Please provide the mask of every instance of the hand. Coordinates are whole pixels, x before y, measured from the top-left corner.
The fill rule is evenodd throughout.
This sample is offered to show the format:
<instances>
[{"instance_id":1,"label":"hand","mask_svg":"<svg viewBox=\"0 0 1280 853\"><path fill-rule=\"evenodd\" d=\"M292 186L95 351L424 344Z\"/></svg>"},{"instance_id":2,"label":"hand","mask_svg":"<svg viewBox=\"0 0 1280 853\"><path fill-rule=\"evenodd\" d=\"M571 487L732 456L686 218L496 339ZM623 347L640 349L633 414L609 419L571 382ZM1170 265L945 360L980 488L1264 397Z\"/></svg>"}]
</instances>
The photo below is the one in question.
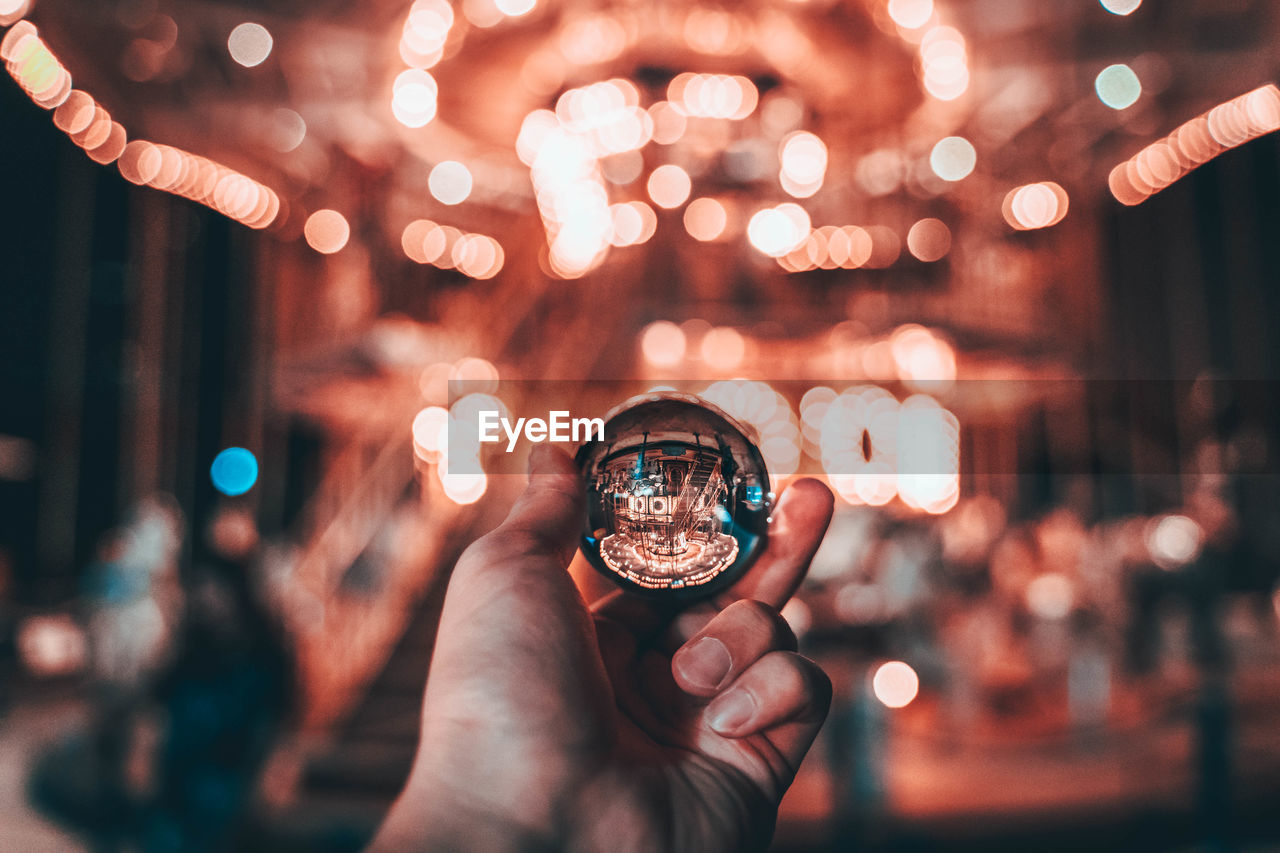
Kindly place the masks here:
<instances>
[{"instance_id":1,"label":"hand","mask_svg":"<svg viewBox=\"0 0 1280 853\"><path fill-rule=\"evenodd\" d=\"M410 779L373 845L375 850L733 850L763 848L770 842L778 804L829 710L831 683L817 665L795 653L796 639L778 612L799 584L825 532L832 510L832 493L816 480L800 480L784 492L774 513L766 549L746 575L726 593L677 613L617 591L588 609L566 569L580 533L583 493L579 472L565 453L542 446L533 453L529 486L502 525L470 546L459 560L448 587L425 695L420 744Z\"/></svg>"}]
</instances>

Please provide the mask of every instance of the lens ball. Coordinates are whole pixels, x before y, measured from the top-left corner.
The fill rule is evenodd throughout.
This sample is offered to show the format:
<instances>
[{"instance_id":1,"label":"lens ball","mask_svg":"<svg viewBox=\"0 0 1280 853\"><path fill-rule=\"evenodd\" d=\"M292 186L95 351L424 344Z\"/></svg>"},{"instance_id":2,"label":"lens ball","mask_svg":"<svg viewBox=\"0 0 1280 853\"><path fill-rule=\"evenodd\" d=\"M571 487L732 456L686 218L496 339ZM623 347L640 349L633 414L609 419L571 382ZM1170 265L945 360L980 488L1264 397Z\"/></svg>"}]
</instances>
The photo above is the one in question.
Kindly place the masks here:
<instances>
[{"instance_id":1,"label":"lens ball","mask_svg":"<svg viewBox=\"0 0 1280 853\"><path fill-rule=\"evenodd\" d=\"M727 587L744 573L764 547L771 497L765 463L748 430L710 404L694 396L668 393L637 397L614 410L606 419L603 439L589 442L578 451L577 461L586 482L587 520L581 543L584 554L596 568L625 589L643 594L687 600L709 596Z\"/></svg>"}]
</instances>

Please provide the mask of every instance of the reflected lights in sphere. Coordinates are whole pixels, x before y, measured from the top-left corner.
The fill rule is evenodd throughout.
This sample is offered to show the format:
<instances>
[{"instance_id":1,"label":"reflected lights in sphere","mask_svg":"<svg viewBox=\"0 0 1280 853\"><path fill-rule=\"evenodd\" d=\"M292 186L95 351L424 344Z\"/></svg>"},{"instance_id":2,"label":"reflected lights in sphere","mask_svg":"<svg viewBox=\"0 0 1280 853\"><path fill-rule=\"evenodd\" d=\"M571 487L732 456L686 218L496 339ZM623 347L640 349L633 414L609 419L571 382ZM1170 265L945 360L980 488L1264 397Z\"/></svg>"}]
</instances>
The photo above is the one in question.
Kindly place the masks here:
<instances>
[{"instance_id":1,"label":"reflected lights in sphere","mask_svg":"<svg viewBox=\"0 0 1280 853\"><path fill-rule=\"evenodd\" d=\"M701 398L677 394L652 394L636 398L608 415L602 437L586 442L578 452L577 461L587 485L587 511L580 544L585 557L610 580L633 592L661 593L676 600L710 595L730 584L746 570L765 545L770 491L766 464L753 440L725 415Z\"/></svg>"},{"instance_id":2,"label":"reflected lights in sphere","mask_svg":"<svg viewBox=\"0 0 1280 853\"><path fill-rule=\"evenodd\" d=\"M446 205L455 205L467 200L473 188L473 178L469 169L463 164L457 161L448 160L439 163L430 171L428 182L428 188L435 199Z\"/></svg>"},{"instance_id":3,"label":"reflected lights in sphere","mask_svg":"<svg viewBox=\"0 0 1280 853\"><path fill-rule=\"evenodd\" d=\"M252 452L242 447L230 447L217 454L210 468L211 481L217 491L228 496L237 496L248 492L257 481L259 471L257 459Z\"/></svg>"},{"instance_id":4,"label":"reflected lights in sphere","mask_svg":"<svg viewBox=\"0 0 1280 853\"><path fill-rule=\"evenodd\" d=\"M976 165L976 151L973 145L963 137L954 136L942 139L933 148L930 155L930 166L936 175L946 181L955 182L962 180L973 172Z\"/></svg>"},{"instance_id":5,"label":"reflected lights in sphere","mask_svg":"<svg viewBox=\"0 0 1280 853\"><path fill-rule=\"evenodd\" d=\"M1126 109L1136 103L1142 93L1142 85L1135 72L1126 64L1114 64L1104 69L1096 76L1095 87L1099 99L1107 106L1116 110Z\"/></svg>"},{"instance_id":6,"label":"reflected lights in sphere","mask_svg":"<svg viewBox=\"0 0 1280 853\"><path fill-rule=\"evenodd\" d=\"M687 232L696 240L706 242L715 240L724 234L727 223L727 214L723 205L715 199L704 197L696 199L688 205L684 213L684 224Z\"/></svg>"},{"instance_id":7,"label":"reflected lights in sphere","mask_svg":"<svg viewBox=\"0 0 1280 853\"><path fill-rule=\"evenodd\" d=\"M647 184L648 194L655 204L666 209L676 208L686 200L691 192L691 181L687 172L682 168L673 164L665 164L655 169L651 174Z\"/></svg>"},{"instance_id":8,"label":"reflected lights in sphere","mask_svg":"<svg viewBox=\"0 0 1280 853\"><path fill-rule=\"evenodd\" d=\"M935 262L946 256L951 246L951 233L946 224L935 218L928 218L917 221L910 229L907 236L907 246L912 255L923 262Z\"/></svg>"},{"instance_id":9,"label":"reflected lights in sphere","mask_svg":"<svg viewBox=\"0 0 1280 853\"><path fill-rule=\"evenodd\" d=\"M239 25L233 29L228 38L227 44L230 55L237 63L245 67L254 67L265 61L270 54L273 46L273 40L269 31L258 23L246 22Z\"/></svg>"},{"instance_id":10,"label":"reflected lights in sphere","mask_svg":"<svg viewBox=\"0 0 1280 853\"><path fill-rule=\"evenodd\" d=\"M655 367L674 367L684 359L687 347L687 340L684 332L679 326L668 321L657 321L646 327L641 338L641 347L645 360Z\"/></svg>"},{"instance_id":11,"label":"reflected lights in sphere","mask_svg":"<svg viewBox=\"0 0 1280 853\"><path fill-rule=\"evenodd\" d=\"M348 242L350 235L350 226L341 213L331 209L323 209L315 212L308 217L304 226L304 236L310 247L323 254L331 254L340 251Z\"/></svg>"},{"instance_id":12,"label":"reflected lights in sphere","mask_svg":"<svg viewBox=\"0 0 1280 853\"><path fill-rule=\"evenodd\" d=\"M1101 6L1107 11L1115 15L1122 16L1130 15L1140 7L1142 0L1100 0Z\"/></svg>"},{"instance_id":13,"label":"reflected lights in sphere","mask_svg":"<svg viewBox=\"0 0 1280 853\"><path fill-rule=\"evenodd\" d=\"M881 665L874 674L872 681L873 692L877 699L888 708L895 709L906 707L917 697L919 689L919 679L915 671L906 663L899 661L891 661Z\"/></svg>"}]
</instances>

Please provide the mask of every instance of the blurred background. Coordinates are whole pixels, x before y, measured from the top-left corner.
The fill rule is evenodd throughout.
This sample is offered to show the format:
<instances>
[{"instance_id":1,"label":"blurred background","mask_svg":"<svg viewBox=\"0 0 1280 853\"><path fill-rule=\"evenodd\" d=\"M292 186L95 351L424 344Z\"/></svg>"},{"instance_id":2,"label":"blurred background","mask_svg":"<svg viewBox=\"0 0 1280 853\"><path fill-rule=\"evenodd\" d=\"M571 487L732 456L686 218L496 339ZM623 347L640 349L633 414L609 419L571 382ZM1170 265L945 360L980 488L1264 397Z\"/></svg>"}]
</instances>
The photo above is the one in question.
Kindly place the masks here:
<instances>
[{"instance_id":1,"label":"blurred background","mask_svg":"<svg viewBox=\"0 0 1280 853\"><path fill-rule=\"evenodd\" d=\"M448 418L477 401L449 395L450 381L529 411L547 390L594 414L618 404L615 382L696 388L757 430L776 488L798 474L826 477L839 495L836 518L807 583L784 613L837 685L834 712L782 806L776 850L1277 849L1280 772L1280 412L1274 392L1280 342L1280 7L1266 0L764 0L724 4L662 0L263 0L0 0L0 112L0 849L29 850L359 850L407 774L442 593L456 554L503 515L522 478L449 471ZM590 569L573 568L586 591L604 590Z\"/></svg>"}]
</instances>

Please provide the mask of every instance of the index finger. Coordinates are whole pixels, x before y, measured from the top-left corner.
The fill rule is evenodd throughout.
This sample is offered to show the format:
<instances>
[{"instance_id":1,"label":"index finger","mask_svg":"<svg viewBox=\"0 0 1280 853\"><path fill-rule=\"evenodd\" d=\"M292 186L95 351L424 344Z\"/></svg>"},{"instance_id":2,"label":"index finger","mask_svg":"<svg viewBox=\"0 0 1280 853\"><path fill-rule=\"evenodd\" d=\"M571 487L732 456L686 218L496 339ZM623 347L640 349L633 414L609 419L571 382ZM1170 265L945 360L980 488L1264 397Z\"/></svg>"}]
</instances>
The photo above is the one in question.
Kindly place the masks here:
<instances>
[{"instance_id":1,"label":"index finger","mask_svg":"<svg viewBox=\"0 0 1280 853\"><path fill-rule=\"evenodd\" d=\"M781 495L772 519L764 551L747 573L723 593L681 612L670 606L629 595L619 589L596 602L592 609L598 617L617 622L641 636L652 636L679 615L682 628L691 635L709 618L735 601L746 598L757 600L779 610L792 595L802 581L812 558L822 541L833 511L833 495L826 485L816 479L804 478L790 485Z\"/></svg>"}]
</instances>

